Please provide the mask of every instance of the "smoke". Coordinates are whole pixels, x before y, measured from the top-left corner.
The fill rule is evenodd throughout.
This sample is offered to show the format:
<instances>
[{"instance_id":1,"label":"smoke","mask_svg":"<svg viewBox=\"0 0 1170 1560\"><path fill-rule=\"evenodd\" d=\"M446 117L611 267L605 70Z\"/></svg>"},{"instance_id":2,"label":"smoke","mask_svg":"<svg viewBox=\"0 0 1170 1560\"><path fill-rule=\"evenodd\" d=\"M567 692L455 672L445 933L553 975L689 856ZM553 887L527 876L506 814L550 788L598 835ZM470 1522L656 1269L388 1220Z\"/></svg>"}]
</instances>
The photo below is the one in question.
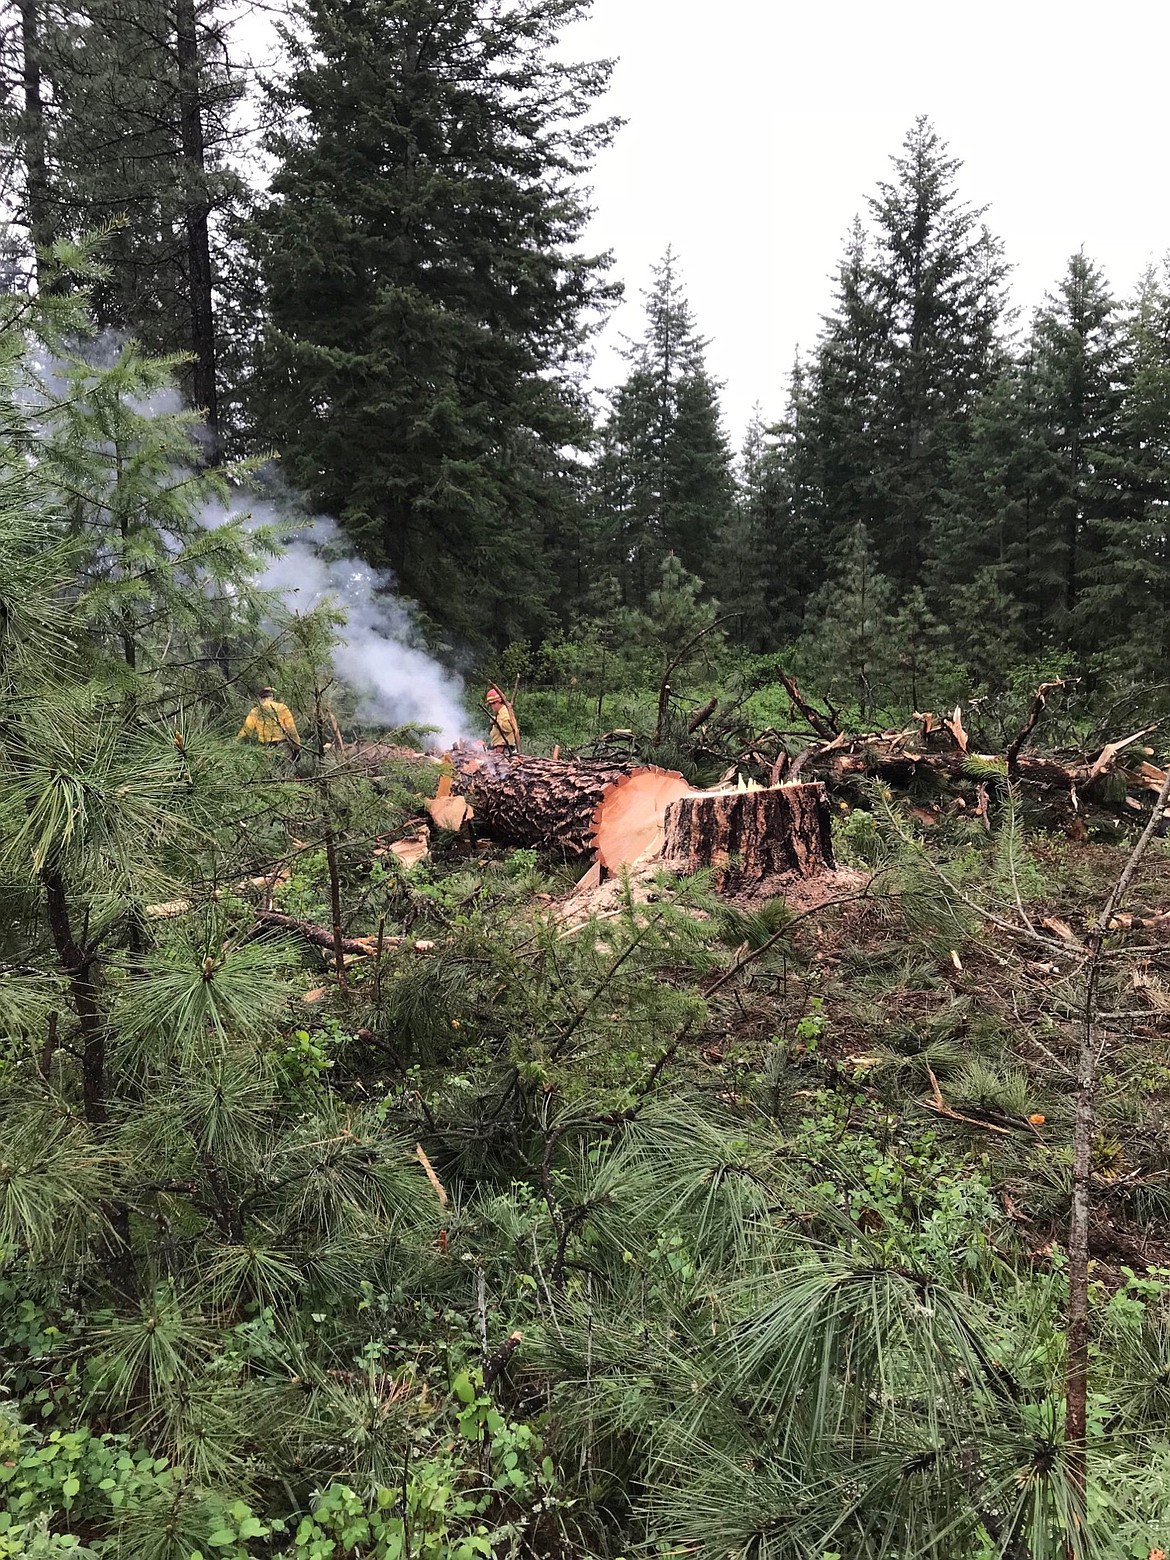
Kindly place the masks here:
<instances>
[{"instance_id":1,"label":"smoke","mask_svg":"<svg viewBox=\"0 0 1170 1560\"><path fill-rule=\"evenodd\" d=\"M358 696L357 717L371 724L432 728L433 742L447 748L466 734L468 725L462 680L439 664L424 647L409 603L396 593L392 574L374 570L355 556L334 520L320 515L302 527L294 498L282 504L242 491L226 505L207 504L196 518L211 530L230 520L242 520L247 528L270 528L286 539L281 555L267 561L256 583L278 594L290 610L305 615L328 601L346 615L333 650L334 672ZM49 350L33 343L16 398L34 415L70 394L70 376L84 362L97 376L115 367L130 338L108 329L77 345L72 360L57 359ZM177 385L165 378L126 395L127 405L144 418L162 418L182 414L185 403ZM203 429L194 426L187 431L198 440L206 435ZM164 535L177 554L180 543Z\"/></svg>"},{"instance_id":2,"label":"smoke","mask_svg":"<svg viewBox=\"0 0 1170 1560\"><path fill-rule=\"evenodd\" d=\"M373 725L435 727L434 744L447 748L467 733L463 682L437 662L422 644L410 604L395 593L393 575L372 568L351 554L340 528L329 517L319 516L287 538L280 555L268 561L256 583L278 594L290 610L303 615L328 602L346 615L332 652L334 671L358 696L357 717ZM260 500L240 503L227 510L209 505L199 518L213 529L228 520L245 518L252 527L273 527L278 534L289 531L289 519L272 505Z\"/></svg>"}]
</instances>

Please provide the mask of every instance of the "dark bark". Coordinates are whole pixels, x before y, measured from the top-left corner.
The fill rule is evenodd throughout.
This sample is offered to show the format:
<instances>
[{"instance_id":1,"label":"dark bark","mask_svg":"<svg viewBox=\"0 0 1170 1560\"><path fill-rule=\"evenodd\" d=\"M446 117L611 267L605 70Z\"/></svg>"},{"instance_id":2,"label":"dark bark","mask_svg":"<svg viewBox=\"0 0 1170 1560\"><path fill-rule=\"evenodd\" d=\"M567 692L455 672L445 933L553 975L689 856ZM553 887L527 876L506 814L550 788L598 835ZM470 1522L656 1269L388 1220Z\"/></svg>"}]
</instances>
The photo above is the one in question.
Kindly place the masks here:
<instances>
[{"instance_id":1,"label":"dark bark","mask_svg":"<svg viewBox=\"0 0 1170 1560\"><path fill-rule=\"evenodd\" d=\"M826 789L820 782L741 792L722 792L684 797L666 809L663 861L692 871L707 867L715 867L717 887L781 876L812 877L835 869L831 835L831 816Z\"/></svg>"},{"instance_id":2,"label":"dark bark","mask_svg":"<svg viewBox=\"0 0 1170 1560\"><path fill-rule=\"evenodd\" d=\"M511 759L480 749L457 751L452 756L458 789L471 801L477 819L498 839L520 846L531 846L573 859L593 853L598 811L617 785L638 773L662 773L651 766L613 764L602 761L562 761L524 756Z\"/></svg>"},{"instance_id":3,"label":"dark bark","mask_svg":"<svg viewBox=\"0 0 1170 1560\"><path fill-rule=\"evenodd\" d=\"M40 0L19 0L23 73L24 143L27 218L33 244L38 253L37 267L39 280L44 281L42 255L51 246L54 237L50 206L45 141L45 121L42 89Z\"/></svg>"},{"instance_id":4,"label":"dark bark","mask_svg":"<svg viewBox=\"0 0 1170 1560\"><path fill-rule=\"evenodd\" d=\"M219 447L215 328L209 228L210 203L207 197L205 141L201 97L196 0L176 0L176 36L179 100L180 139L186 189L184 220L186 228L191 339L194 362L192 370L192 400L206 416L210 462L217 463Z\"/></svg>"},{"instance_id":5,"label":"dark bark","mask_svg":"<svg viewBox=\"0 0 1170 1560\"><path fill-rule=\"evenodd\" d=\"M485 1391L490 1391L495 1382L507 1365L515 1351L522 1341L523 1334L519 1331L514 1331L487 1360L484 1367L483 1386Z\"/></svg>"},{"instance_id":6,"label":"dark bark","mask_svg":"<svg viewBox=\"0 0 1170 1560\"><path fill-rule=\"evenodd\" d=\"M82 1046L82 1074L83 1102L86 1119L92 1125L103 1125L108 1119L105 1085L105 1058L106 1028L99 1001L96 967L96 953L78 943L73 936L64 882L58 869L46 867L41 874L51 935L59 960L68 980L70 995L78 1021Z\"/></svg>"}]
</instances>

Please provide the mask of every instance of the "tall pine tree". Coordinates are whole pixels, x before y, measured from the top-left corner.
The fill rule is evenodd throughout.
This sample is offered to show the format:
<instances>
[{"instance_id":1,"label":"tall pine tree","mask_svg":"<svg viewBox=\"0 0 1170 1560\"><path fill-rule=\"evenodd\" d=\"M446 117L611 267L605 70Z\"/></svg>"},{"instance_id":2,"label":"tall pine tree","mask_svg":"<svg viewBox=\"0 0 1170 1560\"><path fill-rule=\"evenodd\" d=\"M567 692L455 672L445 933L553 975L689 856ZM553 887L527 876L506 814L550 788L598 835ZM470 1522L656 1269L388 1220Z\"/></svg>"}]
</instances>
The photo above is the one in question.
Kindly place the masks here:
<instances>
[{"instance_id":1,"label":"tall pine tree","mask_svg":"<svg viewBox=\"0 0 1170 1560\"><path fill-rule=\"evenodd\" d=\"M1007 270L1000 245L983 224L984 210L961 201L955 183L960 166L927 120L920 118L909 132L891 177L870 200L870 228L854 225L839 274L836 300L810 367L808 408L802 433L815 479L808 494L809 520L822 531L826 551L838 547L856 524L866 524L880 567L903 591L918 580L929 549L929 534L978 395L995 379L1002 357L999 341Z\"/></svg>"},{"instance_id":2,"label":"tall pine tree","mask_svg":"<svg viewBox=\"0 0 1170 1560\"><path fill-rule=\"evenodd\" d=\"M668 248L646 295L646 329L628 351L629 375L617 391L601 433L601 453L597 463L598 523L601 553L621 585L624 603L644 608L657 581L665 558L676 554L685 569L705 580L713 567L717 539L726 526L733 507L733 483L730 452L721 426L717 384L705 366L706 341L699 335L679 278L674 254Z\"/></svg>"},{"instance_id":3,"label":"tall pine tree","mask_svg":"<svg viewBox=\"0 0 1170 1560\"><path fill-rule=\"evenodd\" d=\"M508 641L539 631L556 582L543 553L546 534L566 530L562 507L576 501L562 477L564 451L584 445L591 432L576 372L590 314L607 300L606 260L577 249L588 213L580 181L614 127L590 115L609 78L609 63L568 64L559 52L561 31L588 10L588 0L524 0L508 8L458 0L310 0L299 31L286 35L293 69L276 98L284 126L268 143L277 164L269 202L257 219L255 237L271 314L254 393L258 427L282 453L293 480L340 520L371 563L390 567L431 616L457 621L471 637Z\"/></svg>"},{"instance_id":4,"label":"tall pine tree","mask_svg":"<svg viewBox=\"0 0 1170 1560\"><path fill-rule=\"evenodd\" d=\"M56 0L20 0L14 11L8 64L15 88L8 96L2 133L18 150L24 172L21 216L32 246L40 252L41 282L51 285L53 264L45 253L55 241L110 229L103 253L106 274L91 293L95 324L131 333L153 352L186 354L185 389L208 423L213 450L219 431L215 299L218 239L216 217L238 200L243 184L229 164L244 79L231 60L230 27L218 0L85 0L73 7Z\"/></svg>"}]
</instances>

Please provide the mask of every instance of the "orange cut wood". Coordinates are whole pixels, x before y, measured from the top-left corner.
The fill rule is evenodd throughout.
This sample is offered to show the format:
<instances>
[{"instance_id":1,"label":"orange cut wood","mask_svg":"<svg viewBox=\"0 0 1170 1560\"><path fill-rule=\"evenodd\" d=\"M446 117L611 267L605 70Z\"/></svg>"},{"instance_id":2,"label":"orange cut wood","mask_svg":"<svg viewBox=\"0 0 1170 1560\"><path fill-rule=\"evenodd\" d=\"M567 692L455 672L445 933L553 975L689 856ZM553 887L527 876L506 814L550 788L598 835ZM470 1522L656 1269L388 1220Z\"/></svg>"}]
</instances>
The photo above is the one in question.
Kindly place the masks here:
<instances>
[{"instance_id":1,"label":"orange cut wood","mask_svg":"<svg viewBox=\"0 0 1170 1560\"><path fill-rule=\"evenodd\" d=\"M666 811L671 804L696 793L680 774L654 767L634 772L618 780L605 794L594 815L592 841L598 861L610 872L631 864L661 848Z\"/></svg>"},{"instance_id":2,"label":"orange cut wood","mask_svg":"<svg viewBox=\"0 0 1170 1560\"><path fill-rule=\"evenodd\" d=\"M611 870L634 861L652 847L660 832L666 805L692 790L680 774L647 765L632 765L593 760L554 760L525 755L510 758L478 748L454 748L451 755L457 786L472 802L478 824L499 841L515 845L536 847L566 859L593 858Z\"/></svg>"},{"instance_id":3,"label":"orange cut wood","mask_svg":"<svg viewBox=\"0 0 1170 1560\"><path fill-rule=\"evenodd\" d=\"M426 810L432 819L439 828L455 833L459 831L473 814L472 808L464 796L450 795L427 800Z\"/></svg>"}]
</instances>

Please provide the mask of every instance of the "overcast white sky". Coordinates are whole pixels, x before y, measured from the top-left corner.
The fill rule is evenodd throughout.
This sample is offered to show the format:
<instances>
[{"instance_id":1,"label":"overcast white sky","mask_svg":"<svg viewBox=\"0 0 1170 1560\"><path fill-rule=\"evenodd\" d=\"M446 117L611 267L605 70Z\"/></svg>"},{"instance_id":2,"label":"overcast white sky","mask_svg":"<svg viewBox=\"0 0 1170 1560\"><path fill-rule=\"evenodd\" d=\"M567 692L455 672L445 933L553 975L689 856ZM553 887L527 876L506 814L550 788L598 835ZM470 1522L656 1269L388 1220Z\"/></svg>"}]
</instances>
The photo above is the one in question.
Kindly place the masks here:
<instances>
[{"instance_id":1,"label":"overcast white sky","mask_svg":"<svg viewBox=\"0 0 1170 1560\"><path fill-rule=\"evenodd\" d=\"M619 332L639 330L639 291L668 243L674 244L697 323L710 339L709 364L723 381L727 427L737 441L757 400L768 418L781 415L794 351L814 342L849 223L882 177L916 114L926 113L963 163L959 192L973 204L989 204L988 223L1005 241L1016 303L1028 311L1043 299L1079 246L1103 266L1117 293L1127 295L1146 264L1170 251L1166 74L1170 41L1170 7L1165 0L1122 0L1091 8L1081 0L867 0L807 0L802 4L753 0L595 0L593 16L564 40L576 57L618 56L609 108L629 121L597 168L592 243L612 250L629 299L608 330L594 373L600 385L620 379Z\"/></svg>"}]
</instances>

